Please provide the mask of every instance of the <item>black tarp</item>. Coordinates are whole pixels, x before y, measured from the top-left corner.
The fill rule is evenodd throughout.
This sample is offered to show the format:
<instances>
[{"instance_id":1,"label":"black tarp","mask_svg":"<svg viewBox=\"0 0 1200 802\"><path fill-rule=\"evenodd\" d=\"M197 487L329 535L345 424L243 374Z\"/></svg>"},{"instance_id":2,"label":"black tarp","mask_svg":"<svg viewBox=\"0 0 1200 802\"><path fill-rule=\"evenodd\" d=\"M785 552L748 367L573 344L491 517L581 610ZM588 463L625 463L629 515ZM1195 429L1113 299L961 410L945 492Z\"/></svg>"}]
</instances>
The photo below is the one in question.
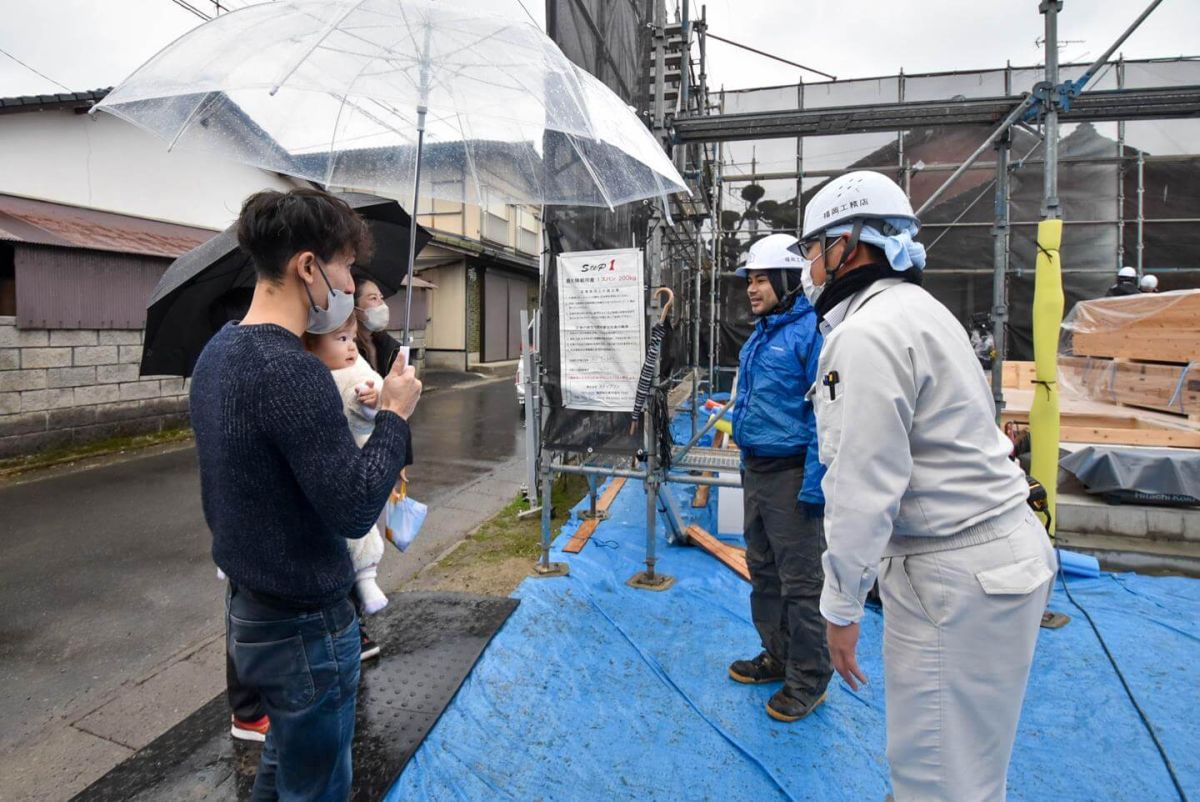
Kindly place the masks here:
<instances>
[{"instance_id":1,"label":"black tarp","mask_svg":"<svg viewBox=\"0 0 1200 802\"><path fill-rule=\"evenodd\" d=\"M545 447L554 450L631 452L641 445L641 434L629 435L629 413L582 412L563 408L559 373L557 276L555 258L558 253L645 246L649 206L635 202L618 207L613 211L599 207L546 207L544 218L549 246L543 269L540 306L542 315L540 352L543 368L542 380L547 412L543 435ZM642 76L649 57L652 6L649 0L546 0L547 32L571 61L596 76L628 104L644 114L648 100ZM547 152L565 168L576 158L569 149L554 149L549 141Z\"/></svg>"}]
</instances>

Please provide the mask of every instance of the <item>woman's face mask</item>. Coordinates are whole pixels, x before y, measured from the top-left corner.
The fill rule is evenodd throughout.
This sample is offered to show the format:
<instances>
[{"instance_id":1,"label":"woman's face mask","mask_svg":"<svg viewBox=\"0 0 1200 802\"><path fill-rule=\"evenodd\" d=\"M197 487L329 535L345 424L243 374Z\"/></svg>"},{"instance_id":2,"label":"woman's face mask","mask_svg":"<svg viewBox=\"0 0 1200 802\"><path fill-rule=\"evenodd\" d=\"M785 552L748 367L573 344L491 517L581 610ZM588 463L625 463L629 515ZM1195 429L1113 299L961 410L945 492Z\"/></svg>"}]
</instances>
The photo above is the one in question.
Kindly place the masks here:
<instances>
[{"instance_id":1,"label":"woman's face mask","mask_svg":"<svg viewBox=\"0 0 1200 802\"><path fill-rule=\"evenodd\" d=\"M375 332L384 330L388 325L390 318L390 311L388 305L382 304L365 309L361 309L363 325L370 331Z\"/></svg>"},{"instance_id":2,"label":"woman's face mask","mask_svg":"<svg viewBox=\"0 0 1200 802\"><path fill-rule=\"evenodd\" d=\"M328 301L325 309L319 309L306 283L305 290L308 295L310 302L306 332L317 335L327 334L337 329L348 320L354 309L354 300L352 294L333 288L322 265L317 260L316 265L328 288Z\"/></svg>"}]
</instances>

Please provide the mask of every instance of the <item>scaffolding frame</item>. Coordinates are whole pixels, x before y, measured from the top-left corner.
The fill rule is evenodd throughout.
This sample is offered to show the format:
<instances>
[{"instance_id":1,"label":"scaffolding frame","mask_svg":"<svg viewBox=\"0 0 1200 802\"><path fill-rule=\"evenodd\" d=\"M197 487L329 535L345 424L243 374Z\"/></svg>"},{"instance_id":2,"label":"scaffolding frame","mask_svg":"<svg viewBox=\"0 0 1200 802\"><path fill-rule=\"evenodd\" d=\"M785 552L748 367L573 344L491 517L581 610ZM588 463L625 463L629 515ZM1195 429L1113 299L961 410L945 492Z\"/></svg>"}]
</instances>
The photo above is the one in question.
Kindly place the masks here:
<instances>
[{"instance_id":1,"label":"scaffolding frame","mask_svg":"<svg viewBox=\"0 0 1200 802\"><path fill-rule=\"evenodd\" d=\"M905 101L907 79L979 72L962 71L898 77L898 102L803 109L807 83L796 83L797 109L728 114L724 88L715 106L710 101L706 64L707 14L702 5L699 21L690 19L690 0L681 0L680 20L674 27L666 24L666 0L654 0L652 92L648 118L653 131L674 155L681 174L707 199L701 210L678 203L678 217L664 205L658 206L645 252L651 289L660 285L664 264L683 290L690 389L691 440L673 453L679 468L696 471L712 468L686 459L720 415L698 428L698 400L703 385L712 393L720 370L718 288L723 260L721 214L726 186L772 179L795 180L796 220L794 228L769 230L800 234L804 179L841 175L849 170L805 170L805 137L893 131L897 136L897 169L907 193L912 174L918 170L905 155L905 132L914 128L988 125L996 128L969 158L959 163L920 165L920 171L951 173L933 199L971 168L995 170L992 222L927 223L923 228L989 227L993 235L993 325L998 354L992 369L997 416L1004 405L1001 377L1007 316L1007 288L1013 228L1039 222L1010 220L1010 175L1025 164L1044 166L1049 215L1058 215L1055 177L1060 163L1110 163L1118 165L1117 219L1066 221L1070 225L1114 224L1118 229L1117 259L1124 253L1124 172L1133 162L1137 170L1137 269L1143 274L1144 170L1146 162L1200 162L1200 156L1131 157L1126 154L1125 121L1200 118L1200 85L1125 88L1126 64L1194 60L1190 59L1108 60L1120 45L1161 0L1156 0L1077 81L1058 84L1057 42L1048 36L1046 79L1022 95L1013 95L1012 74L1029 68L1004 67L1004 96L927 101ZM598 464L590 458L574 465L537 447L542 485L542 556L537 573L553 575L550 553L550 488L554 474L639 479L646 489L646 570L631 578L629 585L658 591L668 588L672 580L656 571L655 539L659 506L665 514L668 542L687 542L686 529L667 489L670 484L740 487L740 481L668 471L656 451L652 418L647 415L644 427L644 469ZM725 175L725 143L795 137L794 171ZM1057 124L1061 122L1117 122L1118 150L1116 157L1057 158ZM1055 138L1043 159L1011 162L1011 128L1035 121L1046 127L1043 143ZM677 29L683 41L680 82L673 115L666 108L667 28ZM1116 70L1118 89L1081 93L1088 82L1106 66ZM527 370L527 399L541 394L538 370ZM703 273L709 276L709 319L700 316ZM691 78L692 33L699 43L699 81ZM700 334L708 326L707 370L701 378ZM1180 218L1150 222L1187 224L1200 219ZM991 162L978 161L989 148L997 153ZM593 509L597 491L594 481L588 483ZM527 437L537 438L539 426L527 427ZM657 384L679 382L683 371ZM704 220L709 223L709 243L704 245ZM646 310L648 322L658 313L652 306Z\"/></svg>"}]
</instances>

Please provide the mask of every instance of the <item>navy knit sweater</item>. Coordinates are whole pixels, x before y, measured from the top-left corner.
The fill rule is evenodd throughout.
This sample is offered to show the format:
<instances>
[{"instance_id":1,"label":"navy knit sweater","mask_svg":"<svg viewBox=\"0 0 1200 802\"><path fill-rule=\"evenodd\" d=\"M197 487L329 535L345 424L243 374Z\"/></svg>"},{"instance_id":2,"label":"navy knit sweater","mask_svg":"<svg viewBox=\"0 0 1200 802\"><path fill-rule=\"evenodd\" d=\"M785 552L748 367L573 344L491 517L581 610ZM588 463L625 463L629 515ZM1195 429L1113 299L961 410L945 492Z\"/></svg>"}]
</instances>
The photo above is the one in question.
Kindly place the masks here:
<instances>
[{"instance_id":1,"label":"navy knit sweater","mask_svg":"<svg viewBox=\"0 0 1200 802\"><path fill-rule=\"evenodd\" d=\"M347 596L354 578L345 538L361 538L375 523L402 468L411 461L409 425L396 414L382 410L375 419L375 431L361 451L353 442L331 372L314 356L305 351L296 335L279 326L228 324L211 339L198 360L191 383L190 408L200 466L203 509L213 536L213 559L235 584L299 607L322 607Z\"/></svg>"}]
</instances>

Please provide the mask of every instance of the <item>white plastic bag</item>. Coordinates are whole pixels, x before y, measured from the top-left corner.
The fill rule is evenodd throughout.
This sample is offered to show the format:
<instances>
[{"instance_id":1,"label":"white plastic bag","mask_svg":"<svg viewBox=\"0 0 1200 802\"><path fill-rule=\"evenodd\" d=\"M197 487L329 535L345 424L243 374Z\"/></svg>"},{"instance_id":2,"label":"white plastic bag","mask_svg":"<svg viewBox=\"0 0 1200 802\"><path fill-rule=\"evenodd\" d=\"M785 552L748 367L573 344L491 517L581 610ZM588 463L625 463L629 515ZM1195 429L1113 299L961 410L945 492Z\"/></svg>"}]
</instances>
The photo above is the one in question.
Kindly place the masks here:
<instances>
[{"instance_id":1,"label":"white plastic bag","mask_svg":"<svg viewBox=\"0 0 1200 802\"><path fill-rule=\"evenodd\" d=\"M407 483L402 483L399 491L393 491L385 507L385 538L402 552L406 551L421 529L428 511L427 506L407 496Z\"/></svg>"}]
</instances>

